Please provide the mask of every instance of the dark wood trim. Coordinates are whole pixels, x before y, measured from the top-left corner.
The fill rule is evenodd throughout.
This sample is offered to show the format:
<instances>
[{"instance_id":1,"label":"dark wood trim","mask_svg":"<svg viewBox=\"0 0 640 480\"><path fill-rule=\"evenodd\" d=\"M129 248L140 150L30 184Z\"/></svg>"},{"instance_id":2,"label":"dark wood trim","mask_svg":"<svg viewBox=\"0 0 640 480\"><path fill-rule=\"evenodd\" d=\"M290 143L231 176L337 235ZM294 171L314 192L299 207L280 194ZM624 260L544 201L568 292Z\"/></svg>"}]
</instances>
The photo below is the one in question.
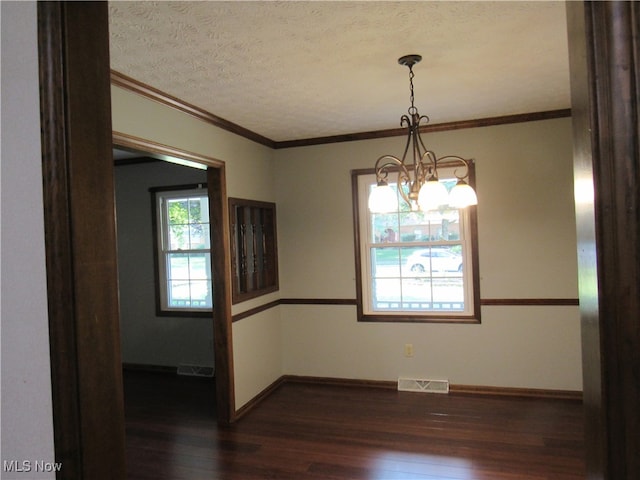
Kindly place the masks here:
<instances>
[{"instance_id":1,"label":"dark wood trim","mask_svg":"<svg viewBox=\"0 0 640 480\"><path fill-rule=\"evenodd\" d=\"M539 398L578 401L582 402L582 392L578 391L544 389L505 387L460 385L450 384L450 394L465 394L489 396L502 396L528 398ZM325 385L373 388L379 388L397 390L397 381L369 380L326 377L300 376L294 375L285 375L280 379L288 383L304 383L318 385Z\"/></svg>"},{"instance_id":2,"label":"dark wood trim","mask_svg":"<svg viewBox=\"0 0 640 480\"><path fill-rule=\"evenodd\" d=\"M640 478L640 357L640 198L638 191L640 180L640 34L640 6L638 2L612 1L608 2L567 2L567 14L573 119L574 167L577 197L576 210L579 293L582 331L583 383L585 393L587 478L624 479Z\"/></svg>"},{"instance_id":3,"label":"dark wood trim","mask_svg":"<svg viewBox=\"0 0 640 480\"><path fill-rule=\"evenodd\" d=\"M481 299L481 305L484 306L575 306L579 305L579 300L576 298L515 298L511 299Z\"/></svg>"},{"instance_id":4,"label":"dark wood trim","mask_svg":"<svg viewBox=\"0 0 640 480\"><path fill-rule=\"evenodd\" d=\"M360 213L359 206L359 189L358 180L359 176L364 174L375 173L375 169L369 168L367 169L357 169L351 171L351 187L352 199L351 203L352 209L352 223L354 243L355 275L356 297L356 314L358 320L364 316L364 311L363 307L364 301L362 291L363 280L362 271L362 264L360 252L361 246L361 238L359 224Z\"/></svg>"},{"instance_id":5,"label":"dark wood trim","mask_svg":"<svg viewBox=\"0 0 640 480\"><path fill-rule=\"evenodd\" d=\"M213 125L273 149L275 145L273 141L265 137L195 106L123 74L111 69L111 84L143 96L154 101L158 102L181 111Z\"/></svg>"},{"instance_id":6,"label":"dark wood trim","mask_svg":"<svg viewBox=\"0 0 640 480\"><path fill-rule=\"evenodd\" d=\"M454 316L440 315L432 317L426 316L385 315L377 315L365 314L358 318L358 322L385 323L403 323L448 324L467 324L469 325L481 323L477 316Z\"/></svg>"},{"instance_id":7,"label":"dark wood trim","mask_svg":"<svg viewBox=\"0 0 640 480\"><path fill-rule=\"evenodd\" d=\"M214 280L214 302L213 320L214 350L217 409L218 422L224 426L235 421L235 399L231 304L231 291L229 287L231 276L229 260L230 256L229 229L229 217L226 186L226 172L224 164L218 168L207 168L207 179L209 198L211 244L212 257L212 276Z\"/></svg>"},{"instance_id":8,"label":"dark wood trim","mask_svg":"<svg viewBox=\"0 0 640 480\"><path fill-rule=\"evenodd\" d=\"M42 156L44 220L51 369L55 461L64 464L65 475L72 479L82 479L82 446L76 339L73 298L73 251L68 207L69 201L69 181L68 148L64 129L57 126L66 124L65 113L64 90L58 86L64 84L63 59L64 43L63 16L61 4L52 2L39 2L38 7L38 28Z\"/></svg>"},{"instance_id":9,"label":"dark wood trim","mask_svg":"<svg viewBox=\"0 0 640 480\"><path fill-rule=\"evenodd\" d=\"M355 299L309 299L284 298L272 301L237 314L233 315L233 323L257 314L263 311L282 305L356 305Z\"/></svg>"},{"instance_id":10,"label":"dark wood trim","mask_svg":"<svg viewBox=\"0 0 640 480\"><path fill-rule=\"evenodd\" d=\"M233 315L232 322L236 322L241 320L252 316L277 306L281 303L278 299L274 301L270 302L248 310L237 314Z\"/></svg>"},{"instance_id":11,"label":"dark wood trim","mask_svg":"<svg viewBox=\"0 0 640 480\"><path fill-rule=\"evenodd\" d=\"M125 478L125 451L124 414L120 349L114 197L109 72L108 6L106 2L39 2L38 7L38 28L42 122L44 215L53 406L55 455L62 468L56 477L67 479Z\"/></svg>"},{"instance_id":12,"label":"dark wood trim","mask_svg":"<svg viewBox=\"0 0 640 480\"><path fill-rule=\"evenodd\" d=\"M280 304L299 305L356 305L356 299L343 299L321 298L280 298Z\"/></svg>"},{"instance_id":13,"label":"dark wood trim","mask_svg":"<svg viewBox=\"0 0 640 480\"><path fill-rule=\"evenodd\" d=\"M235 416L236 420L238 420L246 415L260 404L264 400L267 398L285 382L283 375L275 381L263 390L235 412Z\"/></svg>"},{"instance_id":14,"label":"dark wood trim","mask_svg":"<svg viewBox=\"0 0 640 480\"><path fill-rule=\"evenodd\" d=\"M393 381L379 380L371 380L329 377L301 376L299 375L284 375L283 378L284 382L291 383L295 383L319 385L345 386L349 387L370 388L378 388L396 390L397 388L397 382Z\"/></svg>"},{"instance_id":15,"label":"dark wood trim","mask_svg":"<svg viewBox=\"0 0 640 480\"><path fill-rule=\"evenodd\" d=\"M138 137L120 132L112 131L112 142L114 146L121 147L131 150L154 154L159 160L173 159L177 158L195 162L204 165L212 167L222 167L224 162L215 158L188 151L174 147Z\"/></svg>"},{"instance_id":16,"label":"dark wood trim","mask_svg":"<svg viewBox=\"0 0 640 480\"><path fill-rule=\"evenodd\" d=\"M527 122L570 117L571 113L571 109L556 110L485 118L441 123L422 126L419 131L422 133L429 133L492 126ZM275 149L289 148L354 141L384 138L408 135L405 127L385 130L364 132L348 134L287 141L279 141L275 142Z\"/></svg>"},{"instance_id":17,"label":"dark wood trim","mask_svg":"<svg viewBox=\"0 0 640 480\"><path fill-rule=\"evenodd\" d=\"M357 299L304 298L282 298L234 315L232 321L236 322L249 317L266 310L282 305L318 305L357 306ZM480 304L483 306L578 306L578 299L567 298L567 299L557 298L532 298L528 299L481 299ZM478 322L470 318L468 322L462 321L457 316L454 321L448 323L462 323L477 324ZM386 316L379 319L365 319L364 321L374 321L386 322L391 321ZM438 319L430 323L447 323L446 320ZM411 322L411 320L401 320L404 322ZM426 323L423 319L418 323Z\"/></svg>"},{"instance_id":18,"label":"dark wood trim","mask_svg":"<svg viewBox=\"0 0 640 480\"><path fill-rule=\"evenodd\" d=\"M485 386L459 385L451 384L450 387L450 393L455 394L463 394L489 396L528 398L549 399L566 400L571 401L582 402L582 391L566 390L538 389L530 388L503 387Z\"/></svg>"},{"instance_id":19,"label":"dark wood trim","mask_svg":"<svg viewBox=\"0 0 640 480\"><path fill-rule=\"evenodd\" d=\"M164 186L150 187L148 190L150 193L175 191L186 190L207 189L207 183L196 183L192 184L170 185Z\"/></svg>"}]
</instances>

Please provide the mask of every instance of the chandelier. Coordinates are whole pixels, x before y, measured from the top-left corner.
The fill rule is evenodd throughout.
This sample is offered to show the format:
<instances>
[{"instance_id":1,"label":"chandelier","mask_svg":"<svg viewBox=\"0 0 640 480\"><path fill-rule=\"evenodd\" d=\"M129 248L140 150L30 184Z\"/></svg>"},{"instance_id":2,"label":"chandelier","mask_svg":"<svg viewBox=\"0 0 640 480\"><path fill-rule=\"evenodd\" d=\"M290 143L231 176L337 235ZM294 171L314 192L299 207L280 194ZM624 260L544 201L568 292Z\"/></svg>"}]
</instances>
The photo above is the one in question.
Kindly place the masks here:
<instances>
[{"instance_id":1,"label":"chandelier","mask_svg":"<svg viewBox=\"0 0 640 480\"><path fill-rule=\"evenodd\" d=\"M397 172L397 191L411 209L424 211L437 210L444 206L455 208L464 208L478 203L476 193L468 183L470 161L458 156L451 155L439 158L431 151L426 148L420 136L420 125L429 121L428 116L421 116L414 105L413 66L423 58L419 55L413 54L399 58L398 63L409 68L410 90L410 106L407 113L401 117L401 126L407 128L408 134L402 158L391 155L383 155L376 160L375 169L377 186L373 187L369 197L369 209L374 213L398 211L398 196L387 182L390 172ZM461 176L455 168L454 173L458 183L449 192L443 183L439 182L438 173L439 166L446 163L448 166L458 164L463 168ZM411 149L411 159L406 158ZM405 162L412 161L410 165Z\"/></svg>"}]
</instances>

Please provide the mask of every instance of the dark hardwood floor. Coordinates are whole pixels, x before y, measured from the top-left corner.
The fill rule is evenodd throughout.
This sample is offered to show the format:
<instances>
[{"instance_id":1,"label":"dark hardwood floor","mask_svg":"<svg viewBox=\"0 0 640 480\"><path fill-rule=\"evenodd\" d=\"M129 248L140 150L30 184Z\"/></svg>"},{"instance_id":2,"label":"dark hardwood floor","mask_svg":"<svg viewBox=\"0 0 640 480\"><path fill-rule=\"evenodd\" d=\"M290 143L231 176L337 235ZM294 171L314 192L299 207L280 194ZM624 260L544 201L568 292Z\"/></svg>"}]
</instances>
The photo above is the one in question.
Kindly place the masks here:
<instances>
[{"instance_id":1,"label":"dark hardwood floor","mask_svg":"<svg viewBox=\"0 0 640 480\"><path fill-rule=\"evenodd\" d=\"M501 480L506 479L530 480L539 479L564 480L585 478L582 404L573 401L506 398L397 392L393 390L285 383L255 409L231 427L221 428L216 425L214 382L210 379L125 371L125 400L128 479L218 479L222 480L287 479L295 480L316 479L392 480L403 479Z\"/></svg>"}]
</instances>

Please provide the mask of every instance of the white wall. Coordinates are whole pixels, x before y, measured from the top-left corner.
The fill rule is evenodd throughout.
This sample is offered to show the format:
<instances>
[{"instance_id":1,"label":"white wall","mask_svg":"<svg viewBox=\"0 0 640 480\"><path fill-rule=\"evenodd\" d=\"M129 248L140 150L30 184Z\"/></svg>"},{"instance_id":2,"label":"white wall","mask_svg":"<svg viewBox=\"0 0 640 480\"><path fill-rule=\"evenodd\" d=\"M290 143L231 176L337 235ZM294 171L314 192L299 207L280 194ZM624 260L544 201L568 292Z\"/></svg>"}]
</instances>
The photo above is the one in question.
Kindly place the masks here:
<instances>
[{"instance_id":1,"label":"white wall","mask_svg":"<svg viewBox=\"0 0 640 480\"><path fill-rule=\"evenodd\" d=\"M233 331L234 337L234 369L236 377L235 388L235 395L236 407L239 408L248 402L259 393L270 385L283 374L282 367L282 348L280 314L278 308L272 308L234 323Z\"/></svg>"},{"instance_id":2,"label":"white wall","mask_svg":"<svg viewBox=\"0 0 640 480\"><path fill-rule=\"evenodd\" d=\"M151 195L148 188L201 183L207 183L206 171L160 161L151 163L140 163L115 167L115 174L118 247L118 262L122 359L126 363L176 367L181 364L214 366L213 343L213 323L212 318L156 316L154 253L154 240L151 213Z\"/></svg>"},{"instance_id":3,"label":"white wall","mask_svg":"<svg viewBox=\"0 0 640 480\"><path fill-rule=\"evenodd\" d=\"M2 478L55 478L55 474L35 472L35 461L54 462L46 281L43 216L40 135L36 12L35 2L1 2L2 74L1 215L2 221L1 242L2 252L1 279L2 289L1 308L2 428L1 441L3 466L5 461L31 462L32 471L23 473L2 472Z\"/></svg>"},{"instance_id":4,"label":"white wall","mask_svg":"<svg viewBox=\"0 0 640 480\"><path fill-rule=\"evenodd\" d=\"M288 374L381 380L393 380L406 375L449 379L455 384L552 389L581 390L580 330L578 306L482 306L482 325L358 323L354 306L282 305L283 371ZM476 159L481 290L482 299L545 298L577 298L577 277L570 118L425 134L425 143L439 155L454 154ZM278 221L281 296L295 298L355 298L355 270L350 169L371 167L381 154L402 152L404 137L279 150L276 154ZM404 343L414 344L414 358L404 358Z\"/></svg>"}]
</instances>

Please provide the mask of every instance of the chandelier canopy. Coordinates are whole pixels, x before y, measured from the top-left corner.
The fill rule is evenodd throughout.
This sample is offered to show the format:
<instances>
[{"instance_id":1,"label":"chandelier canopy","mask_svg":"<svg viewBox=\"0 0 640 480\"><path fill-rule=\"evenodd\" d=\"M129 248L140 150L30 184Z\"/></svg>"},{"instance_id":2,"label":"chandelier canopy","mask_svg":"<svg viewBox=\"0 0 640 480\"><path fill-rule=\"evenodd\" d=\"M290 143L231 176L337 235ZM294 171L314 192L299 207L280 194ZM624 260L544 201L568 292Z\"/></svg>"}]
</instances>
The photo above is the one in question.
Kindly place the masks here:
<instances>
[{"instance_id":1,"label":"chandelier canopy","mask_svg":"<svg viewBox=\"0 0 640 480\"><path fill-rule=\"evenodd\" d=\"M414 210L419 209L423 211L436 210L444 206L463 208L477 204L477 197L475 191L468 183L470 161L458 156L452 155L437 158L434 153L426 148L420 136L420 126L429 122L428 116L421 116L414 104L413 66L423 58L419 55L413 54L399 58L398 63L409 68L410 92L410 106L406 114L402 115L400 125L407 128L407 139L403 154L401 159L393 155L383 155L376 160L375 169L377 186L372 189L369 199L369 209L375 213L382 213L396 211L398 207L398 197L396 191L387 182L390 172L397 173L397 191L405 202ZM458 174L458 168L454 172L457 182L450 192L438 179L438 166L446 163L448 165L461 164L463 175ZM407 158L410 149L412 158Z\"/></svg>"}]
</instances>

